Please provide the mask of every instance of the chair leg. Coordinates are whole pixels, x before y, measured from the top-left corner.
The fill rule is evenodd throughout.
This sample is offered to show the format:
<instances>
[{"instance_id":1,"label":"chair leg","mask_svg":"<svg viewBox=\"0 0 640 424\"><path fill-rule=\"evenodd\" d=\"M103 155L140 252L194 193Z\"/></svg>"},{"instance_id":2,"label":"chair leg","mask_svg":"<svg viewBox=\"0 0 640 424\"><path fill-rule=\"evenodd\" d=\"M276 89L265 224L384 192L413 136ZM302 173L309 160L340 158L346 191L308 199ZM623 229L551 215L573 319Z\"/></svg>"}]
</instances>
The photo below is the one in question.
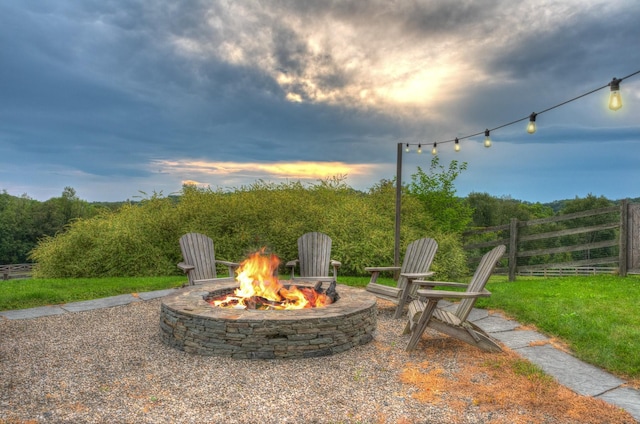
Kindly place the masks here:
<instances>
[{"instance_id":1,"label":"chair leg","mask_svg":"<svg viewBox=\"0 0 640 424\"><path fill-rule=\"evenodd\" d=\"M412 283L413 279L408 279L400 294L397 307L394 315L394 319L397 319L401 317L403 313L404 307L410 298L410 293L413 286Z\"/></svg>"},{"instance_id":2,"label":"chair leg","mask_svg":"<svg viewBox=\"0 0 640 424\"><path fill-rule=\"evenodd\" d=\"M404 308L404 306L406 302L405 298L401 296L398 302L393 318L396 319L400 318L402 315Z\"/></svg>"},{"instance_id":3,"label":"chair leg","mask_svg":"<svg viewBox=\"0 0 640 424\"><path fill-rule=\"evenodd\" d=\"M434 311L437 304L437 300L429 300L426 304L424 309L417 322L411 330L411 334L406 350L407 351L413 350L416 346L422 335L426 329L432 316Z\"/></svg>"},{"instance_id":4,"label":"chair leg","mask_svg":"<svg viewBox=\"0 0 640 424\"><path fill-rule=\"evenodd\" d=\"M424 302L419 299L416 299L409 304L408 311L408 319L402 334L410 334L422 314L426 306Z\"/></svg>"}]
</instances>

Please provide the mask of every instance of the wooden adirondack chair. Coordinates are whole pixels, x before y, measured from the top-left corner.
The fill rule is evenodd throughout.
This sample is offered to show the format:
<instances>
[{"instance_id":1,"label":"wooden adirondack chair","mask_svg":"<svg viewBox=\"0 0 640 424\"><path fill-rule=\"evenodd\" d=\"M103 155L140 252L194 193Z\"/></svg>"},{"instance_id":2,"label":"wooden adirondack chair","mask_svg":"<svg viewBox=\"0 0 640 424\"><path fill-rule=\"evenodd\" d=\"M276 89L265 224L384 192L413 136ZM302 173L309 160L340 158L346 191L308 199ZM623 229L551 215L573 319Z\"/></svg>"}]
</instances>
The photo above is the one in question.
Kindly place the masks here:
<instances>
[{"instance_id":1,"label":"wooden adirondack chair","mask_svg":"<svg viewBox=\"0 0 640 424\"><path fill-rule=\"evenodd\" d=\"M415 348L425 329L429 327L475 346L483 350L493 352L501 351L500 346L480 328L467 320L470 313L478 297L488 297L492 294L484 288L498 261L504 254L506 249L504 245L499 245L484 255L481 260L471 281L468 285L459 283L430 281L433 287L437 286L452 287L467 287L466 292L457 292L427 289L417 291L418 298L409 304L409 318L403 334L411 334L406 350L409 351ZM437 307L438 301L445 298L456 298L461 299L454 313Z\"/></svg>"},{"instance_id":2,"label":"wooden adirondack chair","mask_svg":"<svg viewBox=\"0 0 640 424\"><path fill-rule=\"evenodd\" d=\"M176 265L188 275L189 285L201 284L203 283L233 281L235 278L235 269L240 265L237 263L219 260L215 260L215 255L214 244L211 238L203 234L197 233L187 233L181 237L179 241L183 257L183 261ZM229 277L217 278L216 264L226 265L229 270Z\"/></svg>"},{"instance_id":3,"label":"wooden adirondack chair","mask_svg":"<svg viewBox=\"0 0 640 424\"><path fill-rule=\"evenodd\" d=\"M404 306L408 300L414 297L418 285L414 284L417 280L431 276L433 272L428 270L432 263L438 247L437 242L430 238L423 238L414 241L408 245L401 267L367 267L364 269L372 273L370 281L366 287L366 290L372 293L377 297L388 300L397 305L394 318L398 318L402 315ZM396 287L386 286L376 282L379 274L384 271L399 271Z\"/></svg>"},{"instance_id":4,"label":"wooden adirondack chair","mask_svg":"<svg viewBox=\"0 0 640 424\"><path fill-rule=\"evenodd\" d=\"M322 281L333 281L337 279L337 275L338 269L342 264L338 261L331 259L331 252L332 240L328 235L318 232L310 232L303 235L297 239L298 247L298 258L290 261L286 263L286 267L291 268L291 280ZM297 265L299 268L299 275L295 277L295 269ZM329 268L332 267L332 276L329 275Z\"/></svg>"}]
</instances>

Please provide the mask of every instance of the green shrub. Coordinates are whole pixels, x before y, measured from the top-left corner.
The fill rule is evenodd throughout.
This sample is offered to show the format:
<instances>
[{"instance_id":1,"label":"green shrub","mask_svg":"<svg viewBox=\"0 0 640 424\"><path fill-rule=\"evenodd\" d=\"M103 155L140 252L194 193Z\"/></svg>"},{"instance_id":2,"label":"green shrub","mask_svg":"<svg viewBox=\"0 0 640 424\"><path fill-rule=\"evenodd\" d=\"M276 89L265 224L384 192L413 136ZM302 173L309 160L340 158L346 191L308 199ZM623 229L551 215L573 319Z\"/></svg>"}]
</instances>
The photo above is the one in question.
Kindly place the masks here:
<instances>
[{"instance_id":1,"label":"green shrub","mask_svg":"<svg viewBox=\"0 0 640 424\"><path fill-rule=\"evenodd\" d=\"M115 212L104 211L93 218L74 221L63 233L42 240L30 256L38 263L35 273L36 277L60 278L71 277L158 276L180 274L176 266L181 259L178 241L181 235L190 232L202 232L214 240L217 259L240 261L261 248L276 254L284 263L297 257L297 239L306 232L319 231L328 234L333 240L332 257L342 262L341 275L366 275L365 266L392 266L394 257L395 189L393 182L384 180L366 193L354 190L337 177L307 186L295 181L278 184L260 182L228 192L185 186L178 198L163 198L155 194L136 205L125 205ZM409 242L422 237L434 237L441 247L433 264L439 278L453 278L463 273L465 260L458 236L439 231L430 212L418 198L405 193L402 206L401 247L403 252ZM281 266L280 273L288 272Z\"/></svg>"},{"instance_id":2,"label":"green shrub","mask_svg":"<svg viewBox=\"0 0 640 424\"><path fill-rule=\"evenodd\" d=\"M138 276L160 276L173 274L180 255L176 245L179 236L178 229L173 222L174 208L170 199L155 196L137 206L125 205L116 212L103 211L95 218L74 221L66 231L55 236L44 238L31 253L31 258L38 263L34 271L35 278Z\"/></svg>"}]
</instances>

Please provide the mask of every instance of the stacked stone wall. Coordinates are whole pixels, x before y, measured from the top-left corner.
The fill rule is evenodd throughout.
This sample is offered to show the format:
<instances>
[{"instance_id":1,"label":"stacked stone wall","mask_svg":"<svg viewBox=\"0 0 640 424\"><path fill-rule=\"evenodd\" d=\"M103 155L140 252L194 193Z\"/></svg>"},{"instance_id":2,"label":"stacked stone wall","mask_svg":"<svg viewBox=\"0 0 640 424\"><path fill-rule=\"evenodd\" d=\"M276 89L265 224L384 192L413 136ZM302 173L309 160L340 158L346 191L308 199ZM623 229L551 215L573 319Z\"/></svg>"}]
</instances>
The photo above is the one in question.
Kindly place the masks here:
<instances>
[{"instance_id":1,"label":"stacked stone wall","mask_svg":"<svg viewBox=\"0 0 640 424\"><path fill-rule=\"evenodd\" d=\"M297 310L258 311L225 309L213 307L203 300L213 294L204 287L190 288L164 299L161 308L160 328L163 341L169 345L187 352L203 355L225 356L242 359L304 358L331 355L371 341L376 327L376 298L364 290L338 285L340 300L326 307ZM216 294L230 291L225 286L212 289Z\"/></svg>"}]
</instances>

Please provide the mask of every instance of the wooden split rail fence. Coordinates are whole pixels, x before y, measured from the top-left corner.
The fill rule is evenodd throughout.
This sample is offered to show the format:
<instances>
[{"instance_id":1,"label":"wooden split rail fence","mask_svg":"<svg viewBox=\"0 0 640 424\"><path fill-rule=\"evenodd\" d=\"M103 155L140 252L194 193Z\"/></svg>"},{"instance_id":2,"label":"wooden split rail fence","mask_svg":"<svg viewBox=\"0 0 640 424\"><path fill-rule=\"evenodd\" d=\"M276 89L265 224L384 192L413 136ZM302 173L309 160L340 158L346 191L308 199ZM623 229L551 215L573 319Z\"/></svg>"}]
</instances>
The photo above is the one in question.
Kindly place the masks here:
<instances>
[{"instance_id":1,"label":"wooden split rail fence","mask_svg":"<svg viewBox=\"0 0 640 424\"><path fill-rule=\"evenodd\" d=\"M0 276L2 280L16 279L21 278L30 278L32 274L34 264L30 263L25 264L18 264L0 265Z\"/></svg>"},{"instance_id":2,"label":"wooden split rail fence","mask_svg":"<svg viewBox=\"0 0 640 424\"><path fill-rule=\"evenodd\" d=\"M472 230L464 233L464 247L470 257L470 268L475 265L484 252L500 244L504 244L509 247L495 272L508 274L510 281L514 281L517 275L580 275L602 273L613 273L625 276L629 273L640 273L640 204L631 204L625 199L620 205L579 212L546 218L524 221L513 218L509 224Z\"/></svg>"}]
</instances>

